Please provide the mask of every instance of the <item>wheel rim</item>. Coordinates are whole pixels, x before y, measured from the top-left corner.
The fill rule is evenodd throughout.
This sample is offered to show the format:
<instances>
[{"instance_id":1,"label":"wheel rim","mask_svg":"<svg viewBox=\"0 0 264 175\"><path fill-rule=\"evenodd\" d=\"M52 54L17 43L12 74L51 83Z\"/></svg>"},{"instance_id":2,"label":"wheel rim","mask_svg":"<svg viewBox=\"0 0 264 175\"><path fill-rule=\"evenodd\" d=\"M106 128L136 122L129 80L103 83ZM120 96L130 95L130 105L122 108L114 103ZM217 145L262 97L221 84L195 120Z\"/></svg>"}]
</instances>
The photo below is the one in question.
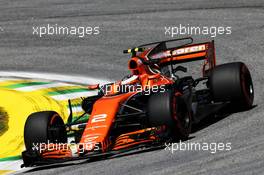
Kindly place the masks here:
<instances>
[{"instance_id":1,"label":"wheel rim","mask_svg":"<svg viewBox=\"0 0 264 175\"><path fill-rule=\"evenodd\" d=\"M191 121L189 112L186 111L185 107L181 108L180 106L181 109L185 109L184 110L180 112L178 111L179 109L176 104L176 97L174 97L173 100L173 118L176 120L178 127L183 129L184 130L189 130L190 125Z\"/></svg>"},{"instance_id":2,"label":"wheel rim","mask_svg":"<svg viewBox=\"0 0 264 175\"><path fill-rule=\"evenodd\" d=\"M183 113L181 113L180 118L179 116L180 122L181 124L184 129L188 129L190 124L190 120L189 113L187 112Z\"/></svg>"},{"instance_id":3,"label":"wheel rim","mask_svg":"<svg viewBox=\"0 0 264 175\"><path fill-rule=\"evenodd\" d=\"M63 122L62 124L60 117L57 114L53 115L50 121L48 128L48 136L50 141L53 142L60 142L65 140L64 138L65 132L64 134L65 130L66 129L62 126Z\"/></svg>"},{"instance_id":4,"label":"wheel rim","mask_svg":"<svg viewBox=\"0 0 264 175\"><path fill-rule=\"evenodd\" d=\"M248 104L248 105L252 105L253 101L254 94L254 90L252 80L250 74L248 70L244 65L242 68L241 83L242 81L242 90L245 96L246 100Z\"/></svg>"}]
</instances>

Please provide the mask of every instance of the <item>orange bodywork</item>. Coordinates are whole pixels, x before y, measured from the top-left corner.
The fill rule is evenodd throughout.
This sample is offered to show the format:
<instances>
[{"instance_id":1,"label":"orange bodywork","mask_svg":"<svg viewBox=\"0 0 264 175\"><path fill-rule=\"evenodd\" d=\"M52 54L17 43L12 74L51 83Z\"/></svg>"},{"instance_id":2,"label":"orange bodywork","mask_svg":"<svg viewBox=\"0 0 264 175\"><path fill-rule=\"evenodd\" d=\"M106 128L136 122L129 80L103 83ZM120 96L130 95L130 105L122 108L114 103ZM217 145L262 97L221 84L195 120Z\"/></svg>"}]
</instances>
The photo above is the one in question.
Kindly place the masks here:
<instances>
[{"instance_id":1,"label":"orange bodywork","mask_svg":"<svg viewBox=\"0 0 264 175\"><path fill-rule=\"evenodd\" d=\"M156 141L160 138L156 136L158 132L162 132L165 128L159 128L153 127L155 128L150 128L142 129L137 131L126 133L121 135L116 139L114 144L113 146L113 150L118 150L134 146L135 145L146 143L150 143L151 142ZM149 133L147 136L147 137L135 140L134 138L133 140L133 136L139 136L145 133Z\"/></svg>"},{"instance_id":2,"label":"orange bodywork","mask_svg":"<svg viewBox=\"0 0 264 175\"><path fill-rule=\"evenodd\" d=\"M203 75L205 75L206 70L212 69L216 65L215 50L214 45L214 41L211 42L196 44L189 45L178 49L173 50L163 51L162 56L163 54L164 59L161 60L159 64L161 65L164 64L172 63L177 64L177 63L193 61L198 60L204 60L204 63L202 71Z\"/></svg>"},{"instance_id":3,"label":"orange bodywork","mask_svg":"<svg viewBox=\"0 0 264 175\"><path fill-rule=\"evenodd\" d=\"M68 158L72 157L72 152L68 144L56 144L50 143L52 144L46 144L46 148L45 149L41 154L42 157L48 159L53 159Z\"/></svg>"},{"instance_id":4,"label":"orange bodywork","mask_svg":"<svg viewBox=\"0 0 264 175\"><path fill-rule=\"evenodd\" d=\"M87 124L82 136L80 143L82 144L86 144L91 142L94 143L100 143L100 144L105 147L102 147L102 151L106 151L107 147L105 146L108 141L108 134L114 120L117 112L119 108L119 104L123 103L128 98L132 96L135 92L133 93L122 94L115 96L103 97L96 101L93 107L94 109Z\"/></svg>"}]
</instances>

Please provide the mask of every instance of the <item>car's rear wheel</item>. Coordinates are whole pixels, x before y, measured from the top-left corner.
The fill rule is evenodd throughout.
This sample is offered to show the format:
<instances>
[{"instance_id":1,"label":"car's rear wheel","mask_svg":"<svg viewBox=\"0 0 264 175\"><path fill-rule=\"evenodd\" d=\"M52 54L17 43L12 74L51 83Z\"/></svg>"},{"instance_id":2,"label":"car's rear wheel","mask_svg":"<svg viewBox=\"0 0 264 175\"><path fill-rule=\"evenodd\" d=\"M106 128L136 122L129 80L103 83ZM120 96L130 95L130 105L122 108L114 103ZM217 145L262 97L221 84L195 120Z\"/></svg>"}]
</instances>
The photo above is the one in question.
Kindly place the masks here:
<instances>
[{"instance_id":1,"label":"car's rear wheel","mask_svg":"<svg viewBox=\"0 0 264 175\"><path fill-rule=\"evenodd\" d=\"M252 80L250 73L247 67L244 63L240 62L235 62L233 63L229 63L220 65L214 68L210 73L209 81L209 85L213 99L213 101L218 102L224 102L228 101L232 103L230 104L237 109L247 109L251 107L252 107L254 96L254 92Z\"/></svg>"},{"instance_id":2,"label":"car's rear wheel","mask_svg":"<svg viewBox=\"0 0 264 175\"><path fill-rule=\"evenodd\" d=\"M190 111L188 111L186 104L180 97L176 97L175 92L171 90L161 93L157 93L150 96L148 103L148 111L149 121L152 127L153 126L160 126L165 125L169 130L173 137L183 140L187 139L191 130L192 122L192 115Z\"/></svg>"},{"instance_id":3,"label":"car's rear wheel","mask_svg":"<svg viewBox=\"0 0 264 175\"><path fill-rule=\"evenodd\" d=\"M65 143L67 142L67 138L65 126L63 121L59 114L53 111L44 111L42 112L37 112L30 115L27 119L24 128L24 140L26 148L29 151L33 149L36 151L36 146L40 146L40 144L51 143Z\"/></svg>"}]
</instances>

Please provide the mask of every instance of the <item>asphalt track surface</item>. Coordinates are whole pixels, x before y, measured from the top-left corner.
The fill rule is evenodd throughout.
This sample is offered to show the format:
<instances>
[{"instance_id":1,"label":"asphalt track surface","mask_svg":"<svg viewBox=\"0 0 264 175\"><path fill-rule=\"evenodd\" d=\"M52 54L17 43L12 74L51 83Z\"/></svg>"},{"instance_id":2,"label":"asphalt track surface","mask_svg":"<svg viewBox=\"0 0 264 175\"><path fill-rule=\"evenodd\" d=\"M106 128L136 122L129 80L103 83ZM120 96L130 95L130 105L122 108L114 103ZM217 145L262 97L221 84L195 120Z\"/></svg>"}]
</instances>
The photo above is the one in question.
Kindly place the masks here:
<instances>
[{"instance_id":1,"label":"asphalt track surface","mask_svg":"<svg viewBox=\"0 0 264 175\"><path fill-rule=\"evenodd\" d=\"M264 92L263 88L264 80L264 59L263 54L264 40L264 2L260 0L244 1L227 0L223 1L196 0L188 1L140 1L93 1L89 2L82 0L50 0L46 1L34 0L14 0L4 1L0 0L0 70L40 72L47 72L95 77L109 79L117 79L127 74L127 64L128 56L122 54L122 49L148 42L169 39L169 37L164 35L164 26L176 26L180 24L198 26L232 26L232 35L221 35L214 38L216 42L216 54L218 64L233 61L242 61L246 63L251 71L254 83L256 107L251 110L233 114L220 119L216 122L212 122L193 133L190 142L206 142L211 143L215 142L232 143L232 151L223 151L213 154L208 151L179 151L172 153L163 149L111 159L88 163L76 164L65 166L58 166L30 171L26 174L262 174L264 170L264 123L263 114L264 110L263 103ZM100 26L100 35L87 37L83 39L78 37L52 36L40 38L32 35L32 26L44 25L49 23L64 25L95 25ZM213 38L209 36L195 35L195 41L205 41ZM183 37L181 34L176 37Z\"/></svg>"}]
</instances>

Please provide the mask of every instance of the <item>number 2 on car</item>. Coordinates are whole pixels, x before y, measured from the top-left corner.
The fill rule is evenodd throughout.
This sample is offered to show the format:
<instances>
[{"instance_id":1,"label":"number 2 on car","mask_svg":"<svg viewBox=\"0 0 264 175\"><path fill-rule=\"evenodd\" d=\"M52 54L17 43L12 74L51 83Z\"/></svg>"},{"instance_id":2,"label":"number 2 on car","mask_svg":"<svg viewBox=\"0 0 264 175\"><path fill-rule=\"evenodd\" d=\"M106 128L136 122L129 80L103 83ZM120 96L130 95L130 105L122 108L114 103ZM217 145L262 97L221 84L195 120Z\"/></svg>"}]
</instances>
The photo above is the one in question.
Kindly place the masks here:
<instances>
[{"instance_id":1,"label":"number 2 on car","mask_svg":"<svg viewBox=\"0 0 264 175\"><path fill-rule=\"evenodd\" d=\"M105 122L106 120L107 114L97 114L99 115L94 115L91 121L91 123L101 122Z\"/></svg>"}]
</instances>

